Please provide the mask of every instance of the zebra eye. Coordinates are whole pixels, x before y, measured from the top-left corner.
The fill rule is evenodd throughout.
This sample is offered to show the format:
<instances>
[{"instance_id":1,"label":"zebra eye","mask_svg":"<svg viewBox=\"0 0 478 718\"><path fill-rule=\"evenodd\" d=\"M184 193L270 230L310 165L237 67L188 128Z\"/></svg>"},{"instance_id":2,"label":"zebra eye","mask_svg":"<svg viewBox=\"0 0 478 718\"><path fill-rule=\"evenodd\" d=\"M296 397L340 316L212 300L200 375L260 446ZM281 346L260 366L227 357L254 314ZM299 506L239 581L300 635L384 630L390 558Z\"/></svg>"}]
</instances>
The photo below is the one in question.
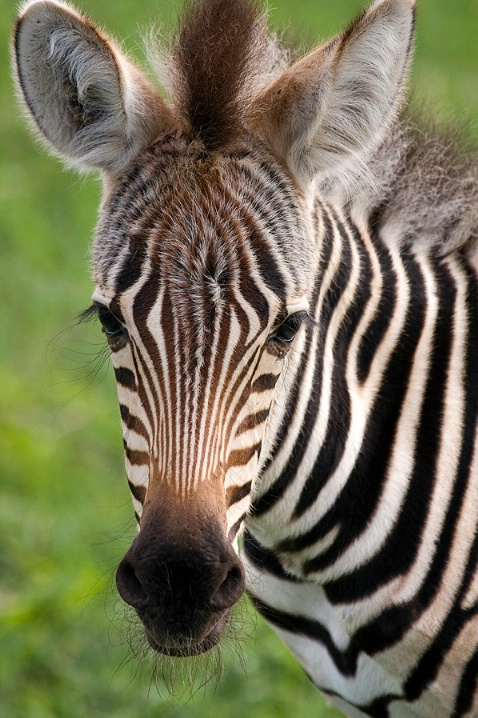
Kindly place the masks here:
<instances>
[{"instance_id":1,"label":"zebra eye","mask_svg":"<svg viewBox=\"0 0 478 718\"><path fill-rule=\"evenodd\" d=\"M285 319L285 321L280 324L270 337L270 339L283 344L288 344L294 339L302 323L302 318L300 313L296 313L291 315Z\"/></svg>"},{"instance_id":2,"label":"zebra eye","mask_svg":"<svg viewBox=\"0 0 478 718\"><path fill-rule=\"evenodd\" d=\"M126 334L124 327L114 314L104 305L98 305L98 317L102 326L103 331L107 336L107 338Z\"/></svg>"}]
</instances>

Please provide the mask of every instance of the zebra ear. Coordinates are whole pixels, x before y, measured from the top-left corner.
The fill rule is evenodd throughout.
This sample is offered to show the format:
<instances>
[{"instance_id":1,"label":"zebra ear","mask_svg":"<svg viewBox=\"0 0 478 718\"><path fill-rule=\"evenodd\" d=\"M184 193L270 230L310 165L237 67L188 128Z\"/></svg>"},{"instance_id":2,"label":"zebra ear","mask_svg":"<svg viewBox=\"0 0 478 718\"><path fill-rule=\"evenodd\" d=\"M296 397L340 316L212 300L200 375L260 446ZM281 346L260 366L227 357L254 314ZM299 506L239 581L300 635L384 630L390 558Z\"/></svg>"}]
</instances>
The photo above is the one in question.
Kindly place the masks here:
<instances>
[{"instance_id":1,"label":"zebra ear","mask_svg":"<svg viewBox=\"0 0 478 718\"><path fill-rule=\"evenodd\" d=\"M348 30L304 57L287 70L257 98L252 115L253 126L265 140L285 161L300 183L305 183L316 177L326 182L338 183L347 181L346 174L360 171L371 152L378 146L399 109L405 90L412 43L414 20L414 0L377 0Z\"/></svg>"},{"instance_id":2,"label":"zebra ear","mask_svg":"<svg viewBox=\"0 0 478 718\"><path fill-rule=\"evenodd\" d=\"M117 172L172 123L171 112L148 81L96 27L70 7L54 0L34 0L25 5L17 21L14 42L14 61L19 92L35 129L53 152L61 156L67 163L88 169L99 168Z\"/></svg>"}]
</instances>

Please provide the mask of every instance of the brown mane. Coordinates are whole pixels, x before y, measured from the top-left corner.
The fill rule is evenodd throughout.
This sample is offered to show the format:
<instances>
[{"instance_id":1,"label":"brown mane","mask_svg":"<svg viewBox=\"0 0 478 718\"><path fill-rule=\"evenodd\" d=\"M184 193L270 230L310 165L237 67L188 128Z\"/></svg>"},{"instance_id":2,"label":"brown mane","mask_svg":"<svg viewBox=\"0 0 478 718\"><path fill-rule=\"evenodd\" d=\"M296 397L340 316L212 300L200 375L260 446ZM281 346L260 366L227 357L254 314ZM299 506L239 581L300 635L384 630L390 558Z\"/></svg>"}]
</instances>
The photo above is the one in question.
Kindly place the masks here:
<instances>
[{"instance_id":1,"label":"brown mane","mask_svg":"<svg viewBox=\"0 0 478 718\"><path fill-rule=\"evenodd\" d=\"M211 150L227 144L240 128L255 77L264 64L268 46L268 39L265 18L257 0L200 0L188 5L183 15L177 39L172 51L173 69L173 88L177 110L198 138Z\"/></svg>"}]
</instances>

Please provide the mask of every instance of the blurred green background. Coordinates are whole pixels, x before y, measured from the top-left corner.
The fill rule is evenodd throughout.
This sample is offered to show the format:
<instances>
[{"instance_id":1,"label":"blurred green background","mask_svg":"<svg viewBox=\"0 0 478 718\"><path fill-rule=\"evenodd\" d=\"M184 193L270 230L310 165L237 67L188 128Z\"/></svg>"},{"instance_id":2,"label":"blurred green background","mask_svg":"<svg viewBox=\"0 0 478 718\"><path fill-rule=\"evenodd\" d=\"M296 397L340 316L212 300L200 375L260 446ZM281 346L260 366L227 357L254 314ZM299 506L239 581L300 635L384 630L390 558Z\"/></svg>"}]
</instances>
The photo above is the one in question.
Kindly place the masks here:
<instances>
[{"instance_id":1,"label":"blurred green background","mask_svg":"<svg viewBox=\"0 0 478 718\"><path fill-rule=\"evenodd\" d=\"M5 718L153 718L337 718L338 712L329 709L272 632L245 607L238 623L239 649L225 650L224 671L216 691L209 685L187 701L178 678L176 698L169 698L159 671L157 679L161 695L151 682L152 666L140 656L132 659L127 639L130 625L114 591L114 568L135 534L125 477L115 388L97 327L75 327L75 315L89 305L90 291L88 244L96 218L100 187L94 178L79 178L33 145L16 105L9 76L8 40L16 3L2 0L0 9L0 341L0 717ZM478 0L419 0L417 59L412 80L419 101L424 97L436 115L471 120L470 135L478 141ZM153 21L167 27L175 17L176 0L84 0L81 7L119 38L132 53L142 58L141 37ZM308 45L341 29L362 7L360 0L274 0L271 21ZM181 679L188 685L188 668Z\"/></svg>"}]
</instances>

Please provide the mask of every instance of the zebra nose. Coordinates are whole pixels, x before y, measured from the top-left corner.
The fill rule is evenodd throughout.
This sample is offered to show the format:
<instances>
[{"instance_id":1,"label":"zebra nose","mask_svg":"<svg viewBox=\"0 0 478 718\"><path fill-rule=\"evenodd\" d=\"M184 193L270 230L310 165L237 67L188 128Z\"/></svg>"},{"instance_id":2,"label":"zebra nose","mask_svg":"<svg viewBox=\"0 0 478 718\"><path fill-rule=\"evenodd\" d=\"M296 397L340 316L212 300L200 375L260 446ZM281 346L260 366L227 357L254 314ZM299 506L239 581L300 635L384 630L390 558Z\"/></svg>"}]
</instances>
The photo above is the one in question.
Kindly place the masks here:
<instances>
[{"instance_id":1,"label":"zebra nose","mask_svg":"<svg viewBox=\"0 0 478 718\"><path fill-rule=\"evenodd\" d=\"M136 609L141 609L146 607L150 602L150 598L147 591L143 586L142 582L136 571L134 565L126 555L120 563L117 569L116 576L116 585L121 598L129 605Z\"/></svg>"},{"instance_id":2,"label":"zebra nose","mask_svg":"<svg viewBox=\"0 0 478 718\"><path fill-rule=\"evenodd\" d=\"M179 606L186 600L203 604L213 611L225 610L232 607L240 598L244 590L244 570L238 558L234 555L220 562L201 564L200 560L191 562L191 555L176 561L166 560L160 555L145 560L128 552L119 565L116 574L116 585L122 599L129 605L138 610L169 603Z\"/></svg>"},{"instance_id":3,"label":"zebra nose","mask_svg":"<svg viewBox=\"0 0 478 718\"><path fill-rule=\"evenodd\" d=\"M213 593L210 600L210 605L213 610L224 610L232 607L240 598L244 590L244 570L241 563L237 560L229 566L223 568L223 572L216 589Z\"/></svg>"}]
</instances>

